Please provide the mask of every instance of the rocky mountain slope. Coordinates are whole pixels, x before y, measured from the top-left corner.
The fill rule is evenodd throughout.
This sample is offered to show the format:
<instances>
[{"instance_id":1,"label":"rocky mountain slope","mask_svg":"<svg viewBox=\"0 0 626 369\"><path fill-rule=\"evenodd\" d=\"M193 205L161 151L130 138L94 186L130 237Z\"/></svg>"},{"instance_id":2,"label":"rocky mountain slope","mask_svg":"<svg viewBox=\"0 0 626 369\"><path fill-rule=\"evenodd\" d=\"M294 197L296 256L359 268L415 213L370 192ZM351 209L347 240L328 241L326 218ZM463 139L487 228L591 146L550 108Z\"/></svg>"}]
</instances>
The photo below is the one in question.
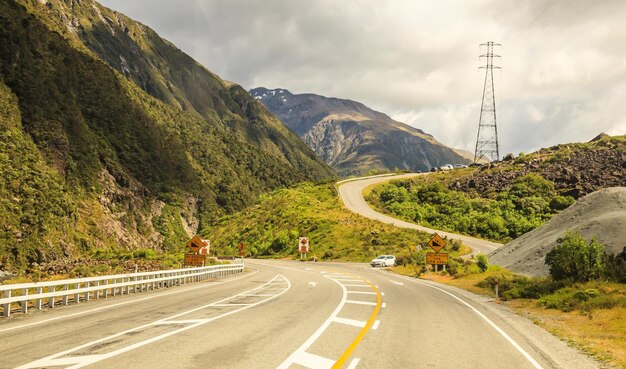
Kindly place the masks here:
<instances>
[{"instance_id":1,"label":"rocky mountain slope","mask_svg":"<svg viewBox=\"0 0 626 369\"><path fill-rule=\"evenodd\" d=\"M557 240L563 237L567 230L578 231L588 241L595 236L604 247L607 253L617 255L626 247L626 187L613 187L594 192L582 198L572 206L555 216L542 226L527 233L493 252L489 256L491 262L505 267L516 272L533 276L547 276L550 268L544 263L545 255L557 245Z\"/></svg>"},{"instance_id":2,"label":"rocky mountain slope","mask_svg":"<svg viewBox=\"0 0 626 369\"><path fill-rule=\"evenodd\" d=\"M509 186L518 178L531 173L537 173L554 183L556 189L564 196L580 197L603 188L626 185L626 136L610 136L602 134L587 143L579 143L563 144L543 149L531 154L523 154L515 158L511 155L506 156L503 161L483 168L478 172L457 178L450 183L449 187L454 190L476 193L483 196Z\"/></svg>"},{"instance_id":3,"label":"rocky mountain slope","mask_svg":"<svg viewBox=\"0 0 626 369\"><path fill-rule=\"evenodd\" d=\"M261 102L299 136L329 165L342 175L362 174L372 170L391 170L395 168L413 171L428 171L433 167L448 164L468 163L469 161L451 149L435 140L432 136L418 129L396 121L384 114L373 110L358 102L342 99L325 97L313 94L293 94L284 88L271 90L260 87L250 91L251 95Z\"/></svg>"},{"instance_id":4,"label":"rocky mountain slope","mask_svg":"<svg viewBox=\"0 0 626 369\"><path fill-rule=\"evenodd\" d=\"M72 257L101 248L115 249L148 248L175 252L182 249L189 234L200 231L219 216L247 206L262 192L308 180L329 178L334 174L301 140L239 86L222 80L148 28L91 0L0 1L0 142L0 269L21 269L33 262Z\"/></svg>"}]
</instances>

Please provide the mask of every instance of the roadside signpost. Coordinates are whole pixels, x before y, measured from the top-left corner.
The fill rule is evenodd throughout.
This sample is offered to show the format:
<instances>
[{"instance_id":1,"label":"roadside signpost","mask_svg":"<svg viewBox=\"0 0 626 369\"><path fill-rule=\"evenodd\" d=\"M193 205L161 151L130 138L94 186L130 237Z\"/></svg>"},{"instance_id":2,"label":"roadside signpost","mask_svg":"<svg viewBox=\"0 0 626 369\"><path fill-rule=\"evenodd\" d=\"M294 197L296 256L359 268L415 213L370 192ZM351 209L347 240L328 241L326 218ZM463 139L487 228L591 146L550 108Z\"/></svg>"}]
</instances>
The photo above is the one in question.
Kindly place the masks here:
<instances>
[{"instance_id":1,"label":"roadside signpost","mask_svg":"<svg viewBox=\"0 0 626 369\"><path fill-rule=\"evenodd\" d=\"M184 266L201 267L205 265L206 263L206 255L194 254L190 253L186 253L184 256Z\"/></svg>"},{"instance_id":2,"label":"roadside signpost","mask_svg":"<svg viewBox=\"0 0 626 369\"><path fill-rule=\"evenodd\" d=\"M199 236L195 235L185 244L191 252L187 252L184 256L184 266L194 266L192 267L205 266L206 264L206 257L209 252L210 245L210 241L201 239Z\"/></svg>"},{"instance_id":3,"label":"roadside signpost","mask_svg":"<svg viewBox=\"0 0 626 369\"><path fill-rule=\"evenodd\" d=\"M446 253L427 253L426 256L426 263L428 264L439 265L446 264L448 259L448 254Z\"/></svg>"},{"instance_id":4,"label":"roadside signpost","mask_svg":"<svg viewBox=\"0 0 626 369\"><path fill-rule=\"evenodd\" d=\"M304 254L304 258L306 258L306 255L309 251L309 246L310 246L308 237L300 237L299 240L299 246L298 246L300 254L300 259L302 259Z\"/></svg>"},{"instance_id":5,"label":"roadside signpost","mask_svg":"<svg viewBox=\"0 0 626 369\"><path fill-rule=\"evenodd\" d=\"M237 247L239 251L239 256L241 256L243 258L245 255L245 244L242 242L240 242L237 246Z\"/></svg>"},{"instance_id":6,"label":"roadside signpost","mask_svg":"<svg viewBox=\"0 0 626 369\"><path fill-rule=\"evenodd\" d=\"M438 265L444 265L444 269L445 271L445 266L448 260L448 253L439 253L446 245L446 241L442 237L435 233L433 237L429 240L428 244L435 252L426 254L426 263L431 265L435 265L435 271L439 270L438 269Z\"/></svg>"},{"instance_id":7,"label":"roadside signpost","mask_svg":"<svg viewBox=\"0 0 626 369\"><path fill-rule=\"evenodd\" d=\"M446 241L440 236L436 233L435 233L433 237L429 240L428 245L436 252L434 253L439 253L440 250L445 247L446 243Z\"/></svg>"}]
</instances>

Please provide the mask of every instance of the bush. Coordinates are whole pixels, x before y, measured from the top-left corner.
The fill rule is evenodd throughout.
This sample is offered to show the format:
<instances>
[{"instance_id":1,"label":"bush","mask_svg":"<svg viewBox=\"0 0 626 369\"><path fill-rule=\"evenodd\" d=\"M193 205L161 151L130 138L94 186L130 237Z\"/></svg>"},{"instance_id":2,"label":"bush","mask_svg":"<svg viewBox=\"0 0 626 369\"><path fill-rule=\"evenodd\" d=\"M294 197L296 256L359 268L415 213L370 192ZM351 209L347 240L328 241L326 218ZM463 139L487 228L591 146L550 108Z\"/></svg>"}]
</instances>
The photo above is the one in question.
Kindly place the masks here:
<instances>
[{"instance_id":1,"label":"bush","mask_svg":"<svg viewBox=\"0 0 626 369\"><path fill-rule=\"evenodd\" d=\"M550 266L550 274L556 280L568 280L584 282L604 276L605 272L603 247L594 237L589 244L583 239L580 233L576 232L573 233L568 231L559 244L546 255L544 262Z\"/></svg>"},{"instance_id":2,"label":"bush","mask_svg":"<svg viewBox=\"0 0 626 369\"><path fill-rule=\"evenodd\" d=\"M483 254L479 254L477 257L477 261L476 264L480 269L483 273L484 272L488 269L488 258L487 256Z\"/></svg>"},{"instance_id":3,"label":"bush","mask_svg":"<svg viewBox=\"0 0 626 369\"><path fill-rule=\"evenodd\" d=\"M621 253L617 255L611 254L604 254L605 274L608 279L618 282L622 283L626 283L626 248L625 246Z\"/></svg>"},{"instance_id":4,"label":"bush","mask_svg":"<svg viewBox=\"0 0 626 369\"><path fill-rule=\"evenodd\" d=\"M451 258L449 258L446 264L448 273L452 276L454 277L458 275L461 270L461 265L463 265L456 260Z\"/></svg>"}]
</instances>

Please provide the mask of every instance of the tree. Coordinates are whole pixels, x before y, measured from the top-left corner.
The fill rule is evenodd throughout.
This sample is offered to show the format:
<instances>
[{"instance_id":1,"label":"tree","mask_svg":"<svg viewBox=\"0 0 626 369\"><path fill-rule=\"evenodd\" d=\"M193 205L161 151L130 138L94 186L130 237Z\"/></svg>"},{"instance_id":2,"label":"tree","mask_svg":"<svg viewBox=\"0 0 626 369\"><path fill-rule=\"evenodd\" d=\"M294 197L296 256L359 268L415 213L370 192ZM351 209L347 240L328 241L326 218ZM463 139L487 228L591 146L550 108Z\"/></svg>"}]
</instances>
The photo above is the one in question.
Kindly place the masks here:
<instances>
[{"instance_id":1,"label":"tree","mask_svg":"<svg viewBox=\"0 0 626 369\"><path fill-rule=\"evenodd\" d=\"M578 282L585 282L594 279L601 278L604 274L605 269L604 258L604 247L593 237L590 243L587 243L579 232L573 232L567 231L563 239L546 256L545 263L550 266L550 274L556 280L570 280Z\"/></svg>"}]
</instances>

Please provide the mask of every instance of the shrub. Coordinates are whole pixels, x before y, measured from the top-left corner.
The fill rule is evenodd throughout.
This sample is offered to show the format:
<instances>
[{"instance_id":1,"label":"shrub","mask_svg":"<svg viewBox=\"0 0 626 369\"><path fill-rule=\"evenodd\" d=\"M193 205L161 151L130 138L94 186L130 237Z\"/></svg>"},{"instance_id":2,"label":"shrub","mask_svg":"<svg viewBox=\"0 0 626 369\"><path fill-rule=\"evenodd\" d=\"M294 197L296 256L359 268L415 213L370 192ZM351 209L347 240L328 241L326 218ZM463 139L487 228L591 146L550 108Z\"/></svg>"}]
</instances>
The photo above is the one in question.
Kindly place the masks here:
<instances>
[{"instance_id":1,"label":"shrub","mask_svg":"<svg viewBox=\"0 0 626 369\"><path fill-rule=\"evenodd\" d=\"M545 261L550 267L550 274L556 280L561 280L568 279L574 281L584 282L604 276L605 271L603 247L594 237L589 244L588 244L577 231L573 233L568 231L560 243L546 255Z\"/></svg>"},{"instance_id":2,"label":"shrub","mask_svg":"<svg viewBox=\"0 0 626 369\"><path fill-rule=\"evenodd\" d=\"M484 272L488 269L488 258L487 256L483 254L479 254L477 257L477 261L476 264L480 269L483 273Z\"/></svg>"},{"instance_id":3,"label":"shrub","mask_svg":"<svg viewBox=\"0 0 626 369\"><path fill-rule=\"evenodd\" d=\"M626 248L625 246L621 253L617 255L611 254L604 254L605 274L608 279L616 281L622 283L626 283Z\"/></svg>"},{"instance_id":4,"label":"shrub","mask_svg":"<svg viewBox=\"0 0 626 369\"><path fill-rule=\"evenodd\" d=\"M461 263L454 259L450 258L448 260L446 264L448 273L452 276L454 277L458 275L461 269Z\"/></svg>"}]
</instances>

